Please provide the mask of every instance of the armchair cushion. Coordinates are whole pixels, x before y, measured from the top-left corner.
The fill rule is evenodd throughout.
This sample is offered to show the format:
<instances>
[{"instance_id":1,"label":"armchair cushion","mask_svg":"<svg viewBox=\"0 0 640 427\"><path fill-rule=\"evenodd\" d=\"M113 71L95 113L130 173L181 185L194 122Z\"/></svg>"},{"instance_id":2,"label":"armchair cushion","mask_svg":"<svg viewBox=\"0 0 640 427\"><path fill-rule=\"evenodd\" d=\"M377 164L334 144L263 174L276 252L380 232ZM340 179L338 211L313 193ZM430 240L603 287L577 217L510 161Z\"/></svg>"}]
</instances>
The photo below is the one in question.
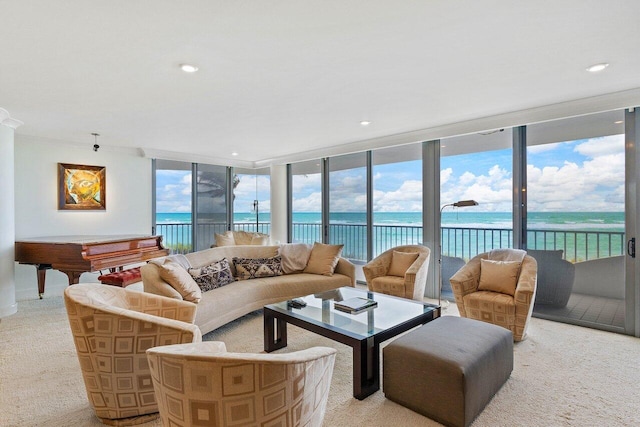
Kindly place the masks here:
<instances>
[{"instance_id":1,"label":"armchair cushion","mask_svg":"<svg viewBox=\"0 0 640 427\"><path fill-rule=\"evenodd\" d=\"M481 259L480 278L478 288L481 291L491 291L510 295L514 295L522 263L514 261L496 261L485 259Z\"/></svg>"},{"instance_id":2,"label":"armchair cushion","mask_svg":"<svg viewBox=\"0 0 640 427\"><path fill-rule=\"evenodd\" d=\"M404 277L406 272L418 257L420 255L417 253L393 251L392 256L391 263L389 267L389 271L387 273L388 276L395 276Z\"/></svg>"},{"instance_id":3,"label":"armchair cushion","mask_svg":"<svg viewBox=\"0 0 640 427\"><path fill-rule=\"evenodd\" d=\"M332 245L315 242L312 249L307 265L304 270L304 273L319 274L328 276L332 276L341 254L344 245Z\"/></svg>"}]
</instances>

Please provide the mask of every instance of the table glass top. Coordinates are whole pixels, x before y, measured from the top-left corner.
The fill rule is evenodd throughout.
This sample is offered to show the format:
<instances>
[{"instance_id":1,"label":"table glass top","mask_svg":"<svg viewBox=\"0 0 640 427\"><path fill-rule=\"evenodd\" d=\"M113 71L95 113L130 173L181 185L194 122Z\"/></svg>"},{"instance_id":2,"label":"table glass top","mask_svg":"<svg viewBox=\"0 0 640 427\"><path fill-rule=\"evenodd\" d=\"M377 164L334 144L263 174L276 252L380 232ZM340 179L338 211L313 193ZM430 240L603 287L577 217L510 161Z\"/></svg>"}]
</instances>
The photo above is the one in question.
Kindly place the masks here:
<instances>
[{"instance_id":1,"label":"table glass top","mask_svg":"<svg viewBox=\"0 0 640 427\"><path fill-rule=\"evenodd\" d=\"M346 335L362 338L370 337L420 316L438 309L436 305L391 296L350 287L343 287L338 289L317 294L309 295L301 298L307 303L307 307L299 308L288 307L286 301L266 306L267 308L310 323L340 332ZM334 309L334 302L348 299L354 297L362 297L375 300L379 305L356 314L351 314Z\"/></svg>"}]
</instances>

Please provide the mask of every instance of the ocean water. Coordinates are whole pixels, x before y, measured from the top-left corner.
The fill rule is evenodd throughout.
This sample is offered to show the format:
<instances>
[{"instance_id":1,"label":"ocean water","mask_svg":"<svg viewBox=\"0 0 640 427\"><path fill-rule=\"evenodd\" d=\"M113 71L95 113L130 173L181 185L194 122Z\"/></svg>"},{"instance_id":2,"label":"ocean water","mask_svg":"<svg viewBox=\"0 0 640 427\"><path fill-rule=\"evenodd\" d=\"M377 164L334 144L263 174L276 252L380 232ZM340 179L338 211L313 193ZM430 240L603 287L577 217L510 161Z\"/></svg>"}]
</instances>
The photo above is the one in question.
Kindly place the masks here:
<instances>
[{"instance_id":1,"label":"ocean water","mask_svg":"<svg viewBox=\"0 0 640 427\"><path fill-rule=\"evenodd\" d=\"M574 262L624 254L624 212L533 212L528 214L528 231L527 236L529 249L562 250L566 259ZM442 252L446 255L468 259L478 253L497 248L512 247L513 232L510 212L471 212L455 211L443 213ZM374 213L374 224L372 240L374 256L394 246L423 243L421 213L385 213ZM331 243L344 243L343 256L355 260L367 260L367 234L365 213L332 213L330 217L331 229ZM163 235L165 245L179 251L191 251L191 213L158 213L156 218L158 233ZM296 242L312 243L321 240L321 213L305 213L293 213L293 235ZM234 213L235 224L245 224L244 230L256 230L255 213ZM216 224L206 224L198 228L204 240L211 239L214 233L225 231L223 222ZM257 231L269 233L270 213L260 213ZM203 247L208 247L208 240Z\"/></svg>"},{"instance_id":2,"label":"ocean water","mask_svg":"<svg viewBox=\"0 0 640 427\"><path fill-rule=\"evenodd\" d=\"M527 220L528 228L539 230L568 230L624 232L624 212L529 212ZM511 212L472 212L456 211L450 212L444 211L442 221L442 227L458 227L492 229L512 229ZM381 226L420 226L422 222L422 213L418 212L398 213L392 212L374 213L374 224ZM332 213L329 220L333 224L366 224L366 213ZM157 213L156 218L157 224L191 224L191 213ZM293 223L321 224L321 213L298 212L293 214ZM234 223L255 223L256 219L254 213L234 213ZM270 213L259 213L259 223L270 223Z\"/></svg>"}]
</instances>

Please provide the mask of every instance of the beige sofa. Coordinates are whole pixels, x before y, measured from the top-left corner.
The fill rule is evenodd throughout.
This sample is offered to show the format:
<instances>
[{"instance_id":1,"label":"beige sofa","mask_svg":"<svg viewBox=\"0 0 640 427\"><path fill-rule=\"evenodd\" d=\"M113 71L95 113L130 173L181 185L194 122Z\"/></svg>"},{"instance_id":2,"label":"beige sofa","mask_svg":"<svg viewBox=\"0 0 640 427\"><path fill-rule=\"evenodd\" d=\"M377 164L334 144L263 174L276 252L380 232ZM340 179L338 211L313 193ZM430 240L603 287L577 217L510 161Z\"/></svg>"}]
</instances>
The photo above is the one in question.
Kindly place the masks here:
<instances>
[{"instance_id":1,"label":"beige sofa","mask_svg":"<svg viewBox=\"0 0 640 427\"><path fill-rule=\"evenodd\" d=\"M306 273L291 273L278 276L239 280L221 287L202 293L202 298L197 304L195 323L204 334L246 314L261 308L265 305L283 301L293 298L329 290L344 286L355 286L355 266L344 258L340 258L332 276ZM234 277L236 273L232 260L235 257L250 258L270 258L279 255L279 246L248 246L229 246L215 247L185 255L192 267L197 268L205 266L225 258L229 261ZM160 269L157 263L163 260L159 259L141 267L141 271L144 291L177 299L183 299L180 293L160 277Z\"/></svg>"}]
</instances>

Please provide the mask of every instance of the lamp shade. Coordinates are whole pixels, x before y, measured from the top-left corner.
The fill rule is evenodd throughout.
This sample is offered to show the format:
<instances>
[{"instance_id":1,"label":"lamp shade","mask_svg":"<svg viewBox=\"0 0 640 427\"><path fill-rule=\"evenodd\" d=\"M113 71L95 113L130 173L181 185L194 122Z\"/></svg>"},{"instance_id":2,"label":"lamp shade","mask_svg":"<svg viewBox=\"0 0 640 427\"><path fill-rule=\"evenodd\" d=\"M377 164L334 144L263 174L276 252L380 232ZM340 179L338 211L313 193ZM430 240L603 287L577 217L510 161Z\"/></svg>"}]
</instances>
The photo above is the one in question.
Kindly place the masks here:
<instances>
[{"instance_id":1,"label":"lamp shade","mask_svg":"<svg viewBox=\"0 0 640 427\"><path fill-rule=\"evenodd\" d=\"M452 204L455 207L460 207L477 206L478 204L478 202L474 200L461 200L463 201L459 201Z\"/></svg>"}]
</instances>

